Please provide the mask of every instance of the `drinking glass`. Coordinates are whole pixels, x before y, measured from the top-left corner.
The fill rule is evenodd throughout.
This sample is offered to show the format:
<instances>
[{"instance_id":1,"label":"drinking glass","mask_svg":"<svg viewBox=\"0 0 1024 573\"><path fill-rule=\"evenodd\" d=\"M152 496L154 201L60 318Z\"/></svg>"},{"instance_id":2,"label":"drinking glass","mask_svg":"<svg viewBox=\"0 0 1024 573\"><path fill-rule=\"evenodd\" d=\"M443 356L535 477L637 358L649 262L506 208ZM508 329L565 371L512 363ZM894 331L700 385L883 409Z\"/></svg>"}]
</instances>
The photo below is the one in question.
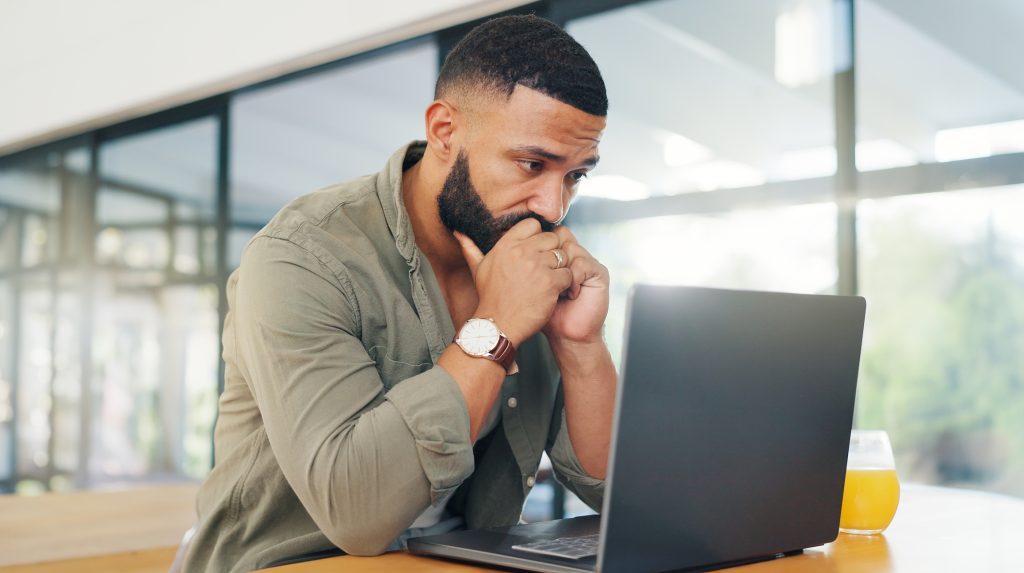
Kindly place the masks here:
<instances>
[{"instance_id":1,"label":"drinking glass","mask_svg":"<svg viewBox=\"0 0 1024 573\"><path fill-rule=\"evenodd\" d=\"M879 430L854 430L851 435L848 463L840 521L840 531L855 534L878 534L886 529L894 517L899 501L900 489L891 446L887 433Z\"/></svg>"}]
</instances>

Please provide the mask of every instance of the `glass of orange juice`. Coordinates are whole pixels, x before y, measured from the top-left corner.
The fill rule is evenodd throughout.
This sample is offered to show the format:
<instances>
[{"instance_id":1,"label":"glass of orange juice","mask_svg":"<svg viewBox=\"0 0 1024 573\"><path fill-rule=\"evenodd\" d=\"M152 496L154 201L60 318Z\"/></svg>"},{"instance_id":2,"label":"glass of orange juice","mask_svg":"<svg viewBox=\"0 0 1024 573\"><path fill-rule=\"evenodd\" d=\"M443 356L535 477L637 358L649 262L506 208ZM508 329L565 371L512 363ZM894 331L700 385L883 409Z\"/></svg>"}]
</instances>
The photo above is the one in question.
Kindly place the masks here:
<instances>
[{"instance_id":1,"label":"glass of orange juice","mask_svg":"<svg viewBox=\"0 0 1024 573\"><path fill-rule=\"evenodd\" d=\"M900 489L891 446L887 433L879 430L854 430L851 435L848 463L840 520L840 531L855 534L878 534L886 529L894 517L899 501Z\"/></svg>"}]
</instances>

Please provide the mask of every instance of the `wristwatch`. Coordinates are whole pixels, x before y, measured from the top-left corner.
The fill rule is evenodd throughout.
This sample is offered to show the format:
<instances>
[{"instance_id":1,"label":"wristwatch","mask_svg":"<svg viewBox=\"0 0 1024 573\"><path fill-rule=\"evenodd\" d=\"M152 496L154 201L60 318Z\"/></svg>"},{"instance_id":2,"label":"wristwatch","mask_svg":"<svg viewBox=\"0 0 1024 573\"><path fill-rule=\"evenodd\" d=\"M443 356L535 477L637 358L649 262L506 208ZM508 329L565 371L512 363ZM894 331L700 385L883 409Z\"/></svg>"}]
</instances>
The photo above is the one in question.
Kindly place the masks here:
<instances>
[{"instance_id":1,"label":"wristwatch","mask_svg":"<svg viewBox=\"0 0 1024 573\"><path fill-rule=\"evenodd\" d=\"M455 343L470 356L489 359L494 361L501 365L509 375L519 372L515 361L516 349L505 335L490 318L470 318L459 331L455 339Z\"/></svg>"}]
</instances>

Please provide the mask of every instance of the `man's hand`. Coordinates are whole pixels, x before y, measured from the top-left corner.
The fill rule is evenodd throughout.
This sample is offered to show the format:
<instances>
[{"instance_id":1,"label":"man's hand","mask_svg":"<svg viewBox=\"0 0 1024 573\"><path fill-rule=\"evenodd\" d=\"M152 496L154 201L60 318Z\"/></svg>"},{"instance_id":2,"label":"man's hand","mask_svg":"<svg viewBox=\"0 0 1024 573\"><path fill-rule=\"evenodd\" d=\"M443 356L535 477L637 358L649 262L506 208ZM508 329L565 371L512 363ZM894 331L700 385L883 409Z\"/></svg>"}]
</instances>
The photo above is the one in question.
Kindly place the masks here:
<instances>
[{"instance_id":1,"label":"man's hand","mask_svg":"<svg viewBox=\"0 0 1024 573\"><path fill-rule=\"evenodd\" d=\"M602 328L607 315L609 304L609 273L606 267L593 258L576 240L575 236L565 226L559 226L553 233L558 237L560 249L568 256L567 265L572 274L572 281L570 287L564 291L544 329L544 333L552 342L591 343L602 341Z\"/></svg>"},{"instance_id":2,"label":"man's hand","mask_svg":"<svg viewBox=\"0 0 1024 573\"><path fill-rule=\"evenodd\" d=\"M535 219L526 219L511 228L486 256L465 235L455 234L474 278L479 297L476 316L493 319L516 347L543 327L562 375L568 432L579 462L587 473L599 479L605 479L616 383L616 373L601 332L609 304L609 275L607 269L582 248L568 229L559 226L554 232L541 232L540 224ZM476 400L474 391L464 390L470 408L471 434L474 440L493 402L494 385L489 385L492 393L488 400Z\"/></svg>"},{"instance_id":3,"label":"man's hand","mask_svg":"<svg viewBox=\"0 0 1024 573\"><path fill-rule=\"evenodd\" d=\"M557 258L551 251L560 248L563 239L554 232L542 232L540 223L533 219L525 219L509 229L485 257L471 239L459 233L455 234L474 278L479 298L479 302L475 316L492 319L516 347L547 324L559 301L559 293L570 289L574 274L568 267L556 268ZM571 255L562 250L562 257L571 259Z\"/></svg>"},{"instance_id":4,"label":"man's hand","mask_svg":"<svg viewBox=\"0 0 1024 573\"><path fill-rule=\"evenodd\" d=\"M615 369L602 335L602 330L609 306L609 274L607 268L594 259L576 240L573 234L565 227L559 227L554 231L560 241L560 247L568 256L567 266L572 272L571 285L562 295L544 329L562 376L568 432L579 462L587 473L593 477L604 479L606 475L616 383Z\"/></svg>"}]
</instances>

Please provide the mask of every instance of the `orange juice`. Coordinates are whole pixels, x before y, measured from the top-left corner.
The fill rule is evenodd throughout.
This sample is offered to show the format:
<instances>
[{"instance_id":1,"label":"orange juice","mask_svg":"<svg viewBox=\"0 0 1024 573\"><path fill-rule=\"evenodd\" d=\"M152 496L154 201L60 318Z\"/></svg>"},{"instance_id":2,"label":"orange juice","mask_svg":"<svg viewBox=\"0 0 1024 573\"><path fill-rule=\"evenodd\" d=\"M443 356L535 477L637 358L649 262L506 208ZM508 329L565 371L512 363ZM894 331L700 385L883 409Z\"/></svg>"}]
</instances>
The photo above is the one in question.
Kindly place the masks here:
<instances>
[{"instance_id":1,"label":"orange juice","mask_svg":"<svg viewBox=\"0 0 1024 573\"><path fill-rule=\"evenodd\" d=\"M896 471L892 469L865 468L861 469L849 468L847 472L840 521L841 530L852 533L879 533L889 525L895 514L899 500L900 489Z\"/></svg>"}]
</instances>

